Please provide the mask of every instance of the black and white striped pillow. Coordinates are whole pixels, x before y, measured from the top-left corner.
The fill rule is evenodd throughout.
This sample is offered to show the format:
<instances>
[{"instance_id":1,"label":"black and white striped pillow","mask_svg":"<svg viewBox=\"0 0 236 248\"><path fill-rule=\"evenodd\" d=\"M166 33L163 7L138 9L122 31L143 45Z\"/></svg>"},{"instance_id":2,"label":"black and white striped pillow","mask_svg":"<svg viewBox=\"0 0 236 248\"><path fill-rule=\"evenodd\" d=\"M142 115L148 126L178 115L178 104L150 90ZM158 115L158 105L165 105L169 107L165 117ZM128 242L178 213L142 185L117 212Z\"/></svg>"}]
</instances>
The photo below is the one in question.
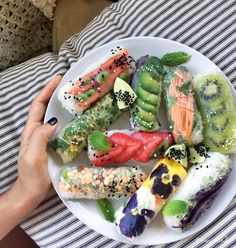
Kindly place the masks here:
<instances>
[{"instance_id":1,"label":"black and white striped pillow","mask_svg":"<svg viewBox=\"0 0 236 248\"><path fill-rule=\"evenodd\" d=\"M172 0L168 1L162 0L121 0L107 8L98 16L81 32L73 36L62 45L58 56L48 53L6 70L0 73L0 193L5 192L14 181L17 175L16 168L20 134L27 118L27 114L31 101L38 92L53 75L64 72L80 58L92 49L113 40L133 36L151 36L167 38L186 44L202 53L214 62L228 77L236 87L236 0L207 0L203 1L195 0ZM111 240L91 230L73 216L54 193L49 199L41 204L21 225L40 247L131 247L131 246ZM211 247L232 247L236 245L235 235L236 231L236 197L225 212L218 217L213 223L193 237L159 247L203 247L207 245Z\"/></svg>"}]
</instances>

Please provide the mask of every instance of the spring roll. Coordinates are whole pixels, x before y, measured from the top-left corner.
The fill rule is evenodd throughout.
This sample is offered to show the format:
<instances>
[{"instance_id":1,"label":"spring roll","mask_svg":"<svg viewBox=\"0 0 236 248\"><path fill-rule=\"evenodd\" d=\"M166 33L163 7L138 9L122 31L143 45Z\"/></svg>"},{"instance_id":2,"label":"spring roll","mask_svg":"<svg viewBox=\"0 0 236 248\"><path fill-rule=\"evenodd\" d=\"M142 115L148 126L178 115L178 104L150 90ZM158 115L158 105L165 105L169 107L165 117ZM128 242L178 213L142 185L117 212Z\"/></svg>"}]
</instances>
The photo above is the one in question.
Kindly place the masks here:
<instances>
[{"instance_id":1,"label":"spring roll","mask_svg":"<svg viewBox=\"0 0 236 248\"><path fill-rule=\"evenodd\" d=\"M125 77L125 79L131 75L132 71L129 64L128 59L128 53L127 49L118 47L116 50L112 50L110 55L103 59L101 61L97 66L93 66L87 73L83 73L74 80L64 85L60 90L58 96L59 101L61 102L63 107L73 114L80 115L94 103L100 99L106 94L113 88L114 82L117 76L121 77Z\"/></svg>"},{"instance_id":2,"label":"spring roll","mask_svg":"<svg viewBox=\"0 0 236 248\"><path fill-rule=\"evenodd\" d=\"M157 214L161 209L166 202L176 190L179 185L186 175L186 171L182 165L174 160L164 157L158 161L148 177L141 187L133 195L129 200L126 205L118 210L116 214L116 224L120 233L125 236L129 238L133 238L141 235L147 226L151 221Z\"/></svg>"},{"instance_id":3,"label":"spring roll","mask_svg":"<svg viewBox=\"0 0 236 248\"><path fill-rule=\"evenodd\" d=\"M201 116L199 112L195 101L192 83L192 74L185 66L179 66L174 68L170 68L166 73L164 77L164 97L166 106L168 113L168 119L169 127L172 132L174 139L176 143L184 143L188 145L196 145L200 143L203 139L203 126Z\"/></svg>"},{"instance_id":4,"label":"spring roll","mask_svg":"<svg viewBox=\"0 0 236 248\"><path fill-rule=\"evenodd\" d=\"M164 221L168 227L172 228L173 230L182 232L190 228L204 213L212 204L219 191L230 173L231 169L231 160L226 156L222 154L215 152L209 152L207 157L204 162L195 164L189 169L188 174L176 192L173 196L163 208L163 213Z\"/></svg>"},{"instance_id":5,"label":"spring roll","mask_svg":"<svg viewBox=\"0 0 236 248\"><path fill-rule=\"evenodd\" d=\"M159 124L157 118L159 111L160 104L161 100L162 86L162 80L164 72L162 64L158 57L150 56L146 56L140 58L137 62L136 67L137 69L134 75L132 82L132 87L134 91L137 96L136 100L131 109L131 116L130 123L132 128L143 131L150 132L155 131L159 129Z\"/></svg>"},{"instance_id":6,"label":"spring roll","mask_svg":"<svg viewBox=\"0 0 236 248\"><path fill-rule=\"evenodd\" d=\"M112 163L118 164L123 163L130 161L144 162L148 162L152 159L155 159L163 156L165 151L173 142L171 134L167 131L161 130L163 131L148 132L144 132L133 130L113 130L103 133L102 138L106 138L109 144L109 149L105 151L101 151L93 147L91 143L91 138L89 135L88 142L88 157L91 163L95 166L99 167L108 165Z\"/></svg>"},{"instance_id":7,"label":"spring roll","mask_svg":"<svg viewBox=\"0 0 236 248\"><path fill-rule=\"evenodd\" d=\"M122 111L119 110L118 106L113 94L109 93L96 103L81 116L74 119L70 122L62 129L54 140L50 142L50 146L59 154L65 164L73 160L82 150L86 145L87 137L91 131L97 130L104 131L115 121L122 115Z\"/></svg>"},{"instance_id":8,"label":"spring roll","mask_svg":"<svg viewBox=\"0 0 236 248\"><path fill-rule=\"evenodd\" d=\"M80 167L66 167L63 171L62 169L59 185L59 191L62 197L66 199L78 199L82 198L93 199L99 199L103 198L112 199L119 199L127 196L131 196L142 184L146 178L146 174L138 167L100 168L78 166Z\"/></svg>"}]
</instances>

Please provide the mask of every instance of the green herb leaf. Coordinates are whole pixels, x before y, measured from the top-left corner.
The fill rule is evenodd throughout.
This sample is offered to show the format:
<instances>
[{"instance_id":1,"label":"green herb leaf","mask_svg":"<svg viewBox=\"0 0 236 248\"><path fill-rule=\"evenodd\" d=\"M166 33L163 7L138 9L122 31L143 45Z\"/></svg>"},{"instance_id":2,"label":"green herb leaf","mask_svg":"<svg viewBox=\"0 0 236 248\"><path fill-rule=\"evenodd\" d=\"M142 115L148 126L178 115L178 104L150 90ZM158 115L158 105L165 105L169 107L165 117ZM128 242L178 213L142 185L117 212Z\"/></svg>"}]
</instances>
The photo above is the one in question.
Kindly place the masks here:
<instances>
[{"instance_id":1,"label":"green herb leaf","mask_svg":"<svg viewBox=\"0 0 236 248\"><path fill-rule=\"evenodd\" d=\"M97 205L100 211L103 215L106 220L110 222L114 222L115 218L115 211L113 205L111 201L107 199L98 199L97 201Z\"/></svg>"},{"instance_id":2,"label":"green herb leaf","mask_svg":"<svg viewBox=\"0 0 236 248\"><path fill-rule=\"evenodd\" d=\"M172 104L174 104L177 100L177 98L172 97L168 97L167 104L167 108L170 109L172 108Z\"/></svg>"},{"instance_id":3,"label":"green herb leaf","mask_svg":"<svg viewBox=\"0 0 236 248\"><path fill-rule=\"evenodd\" d=\"M177 86L175 87L186 95L188 95L193 91L190 89L190 85L191 83L190 82L186 82L184 83L180 86Z\"/></svg>"},{"instance_id":4,"label":"green herb leaf","mask_svg":"<svg viewBox=\"0 0 236 248\"><path fill-rule=\"evenodd\" d=\"M89 141L90 143L93 148L99 151L105 151L109 150L109 143L106 136L101 132L99 131L94 131L90 133L89 137Z\"/></svg>"},{"instance_id":5,"label":"green herb leaf","mask_svg":"<svg viewBox=\"0 0 236 248\"><path fill-rule=\"evenodd\" d=\"M163 214L167 216L173 216L184 213L187 207L187 203L185 201L179 200L171 200L173 201L169 201L164 207L163 210Z\"/></svg>"},{"instance_id":6,"label":"green herb leaf","mask_svg":"<svg viewBox=\"0 0 236 248\"><path fill-rule=\"evenodd\" d=\"M168 53L164 55L161 59L161 62L164 64L162 65L173 67L171 66L175 66L186 63L187 62L190 60L191 56L184 52L174 52L172 53Z\"/></svg>"},{"instance_id":7,"label":"green herb leaf","mask_svg":"<svg viewBox=\"0 0 236 248\"><path fill-rule=\"evenodd\" d=\"M68 172L69 172L68 168L64 168L61 173L61 176L65 181L68 177Z\"/></svg>"}]
</instances>

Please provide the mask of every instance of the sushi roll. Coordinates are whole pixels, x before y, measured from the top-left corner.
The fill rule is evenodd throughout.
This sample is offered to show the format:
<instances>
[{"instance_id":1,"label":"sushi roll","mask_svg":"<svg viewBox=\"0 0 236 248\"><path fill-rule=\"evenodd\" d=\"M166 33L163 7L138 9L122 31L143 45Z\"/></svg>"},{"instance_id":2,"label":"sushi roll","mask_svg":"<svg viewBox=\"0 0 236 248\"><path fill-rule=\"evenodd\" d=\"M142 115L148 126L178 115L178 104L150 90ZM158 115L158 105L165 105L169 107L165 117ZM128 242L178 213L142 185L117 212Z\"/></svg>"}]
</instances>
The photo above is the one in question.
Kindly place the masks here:
<instances>
[{"instance_id":1,"label":"sushi roll","mask_svg":"<svg viewBox=\"0 0 236 248\"><path fill-rule=\"evenodd\" d=\"M122 163L130 161L144 162L148 162L152 159L158 158L164 155L165 150L173 143L172 137L170 133L166 131L145 132L132 130L114 130L103 133L101 137L94 136L91 134L88 139L88 156L91 163L95 166L104 166L108 165L112 163ZM108 143L108 150L103 151L98 147L93 146L93 141L97 142L98 138L99 140L106 139Z\"/></svg>"},{"instance_id":2,"label":"sushi roll","mask_svg":"<svg viewBox=\"0 0 236 248\"><path fill-rule=\"evenodd\" d=\"M204 133L204 143L211 151L218 152L225 154L236 153L236 115L232 95L230 91L229 85L226 78L220 74L216 73L212 73L205 75L199 76L193 79L195 93L197 97L197 103L203 119Z\"/></svg>"},{"instance_id":3,"label":"sushi roll","mask_svg":"<svg viewBox=\"0 0 236 248\"><path fill-rule=\"evenodd\" d=\"M164 72L162 63L159 58L152 56L146 56L141 58L137 61L136 68L137 68L132 81L132 87L134 91L137 96L136 100L131 109L131 117L130 121L131 127L137 130L149 132L159 130L159 124L157 118L159 111L160 104L161 100L162 86L162 80Z\"/></svg>"},{"instance_id":4,"label":"sushi roll","mask_svg":"<svg viewBox=\"0 0 236 248\"><path fill-rule=\"evenodd\" d=\"M67 163L73 160L82 150L86 146L87 140L89 133L95 130L105 131L109 126L121 116L123 112L119 110L118 106L113 94L109 93L97 102L87 110L85 112L80 118L76 118L71 121L60 131L56 138L49 143L49 146L53 148L61 157L64 163Z\"/></svg>"},{"instance_id":5,"label":"sushi roll","mask_svg":"<svg viewBox=\"0 0 236 248\"><path fill-rule=\"evenodd\" d=\"M127 196L131 196L142 184L146 178L146 174L138 167L101 168L78 166L80 167L67 167L62 170L59 183L59 192L62 197L66 199L81 199L79 198L96 199L106 198L111 199L119 199Z\"/></svg>"},{"instance_id":6,"label":"sushi roll","mask_svg":"<svg viewBox=\"0 0 236 248\"><path fill-rule=\"evenodd\" d=\"M132 71L129 65L128 60L128 53L127 49L123 48L118 48L115 52L115 50L112 51L112 55L105 59L97 66L92 68L88 73L84 73L76 79L65 85L60 89L58 96L59 101L61 102L63 107L73 114L80 115L95 102L101 98L113 88L114 82L117 76L122 77L126 79L130 76Z\"/></svg>"},{"instance_id":7,"label":"sushi roll","mask_svg":"<svg viewBox=\"0 0 236 248\"><path fill-rule=\"evenodd\" d=\"M164 207L163 210L164 221L166 225L174 230L182 232L191 227L199 218L212 204L214 200L222 186L225 182L231 170L231 160L225 155L221 154L217 152L209 152L207 157L203 163L198 163L194 165L189 169L188 174L176 192L173 196Z\"/></svg>"},{"instance_id":8,"label":"sushi roll","mask_svg":"<svg viewBox=\"0 0 236 248\"><path fill-rule=\"evenodd\" d=\"M164 97L168 115L168 119L169 127L172 131L173 137L176 143L184 143L191 146L199 144L203 139L203 128L202 121L200 113L197 108L197 105L195 101L192 83L192 74L186 67L182 66L172 68L168 69L164 77Z\"/></svg>"},{"instance_id":9,"label":"sushi roll","mask_svg":"<svg viewBox=\"0 0 236 248\"><path fill-rule=\"evenodd\" d=\"M157 214L161 209L166 202L176 190L182 181L186 176L186 171L184 167L179 163L174 160L164 157L157 162L150 174L141 187L132 196L124 207L123 206L117 211L116 216L116 224L120 233L125 236L129 238L133 238L141 235L147 226L151 221Z\"/></svg>"}]
</instances>

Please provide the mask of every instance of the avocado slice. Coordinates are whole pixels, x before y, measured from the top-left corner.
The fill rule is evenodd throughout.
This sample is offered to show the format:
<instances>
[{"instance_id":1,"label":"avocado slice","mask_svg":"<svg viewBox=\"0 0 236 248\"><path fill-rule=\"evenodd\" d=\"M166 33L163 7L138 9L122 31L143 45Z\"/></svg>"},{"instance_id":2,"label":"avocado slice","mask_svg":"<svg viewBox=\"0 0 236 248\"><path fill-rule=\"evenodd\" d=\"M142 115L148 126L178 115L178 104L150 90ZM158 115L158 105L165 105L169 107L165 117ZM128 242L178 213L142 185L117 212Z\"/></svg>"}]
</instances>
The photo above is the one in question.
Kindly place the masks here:
<instances>
[{"instance_id":1,"label":"avocado slice","mask_svg":"<svg viewBox=\"0 0 236 248\"><path fill-rule=\"evenodd\" d=\"M155 79L151 77L150 73L149 73L145 71L139 73L139 81L141 84L143 89L151 93L160 95L162 89L161 86L161 82L156 80Z\"/></svg>"},{"instance_id":2,"label":"avocado slice","mask_svg":"<svg viewBox=\"0 0 236 248\"><path fill-rule=\"evenodd\" d=\"M139 106L146 111L150 112L154 114L158 113L157 112L157 108L154 106L150 104L143 101L142 99L138 98L136 100L137 105Z\"/></svg>"},{"instance_id":3,"label":"avocado slice","mask_svg":"<svg viewBox=\"0 0 236 248\"><path fill-rule=\"evenodd\" d=\"M154 129L154 127L155 123L153 122L148 122L142 119L141 117L136 116L132 118L134 118L134 120L143 128L140 128L140 130L145 131L153 131Z\"/></svg>"},{"instance_id":4,"label":"avocado slice","mask_svg":"<svg viewBox=\"0 0 236 248\"><path fill-rule=\"evenodd\" d=\"M135 88L137 89L135 90L137 95L141 98L142 98L143 102L144 100L145 102L156 106L158 102L158 100L159 100L157 95L150 93L143 89L142 89L141 85L139 85Z\"/></svg>"},{"instance_id":5,"label":"avocado slice","mask_svg":"<svg viewBox=\"0 0 236 248\"><path fill-rule=\"evenodd\" d=\"M149 122L154 122L156 121L156 117L150 112L148 112L141 108L140 106L136 105L135 104L135 108L136 112L135 115L138 117L143 119L144 121Z\"/></svg>"}]
</instances>

